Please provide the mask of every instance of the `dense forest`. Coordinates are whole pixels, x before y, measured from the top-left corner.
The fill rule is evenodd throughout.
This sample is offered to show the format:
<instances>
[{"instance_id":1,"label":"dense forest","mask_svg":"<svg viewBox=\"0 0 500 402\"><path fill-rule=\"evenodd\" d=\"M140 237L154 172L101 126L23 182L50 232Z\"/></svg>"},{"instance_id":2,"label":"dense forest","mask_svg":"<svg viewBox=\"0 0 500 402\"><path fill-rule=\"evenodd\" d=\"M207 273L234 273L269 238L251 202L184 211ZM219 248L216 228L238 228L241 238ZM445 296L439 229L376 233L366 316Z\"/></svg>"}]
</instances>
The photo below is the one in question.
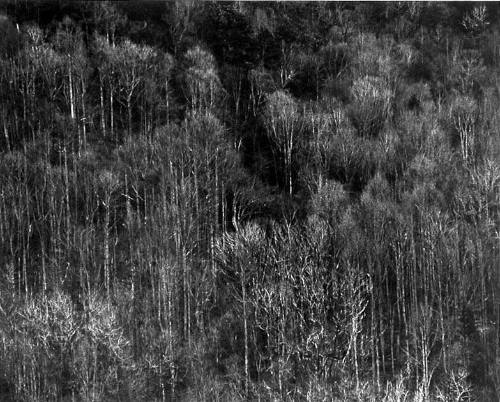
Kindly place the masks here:
<instances>
[{"instance_id":1,"label":"dense forest","mask_svg":"<svg viewBox=\"0 0 500 402\"><path fill-rule=\"evenodd\" d=\"M494 3L395 2L391 3L139 2L17 1L0 2L0 401L499 401L500 393L500 6Z\"/></svg>"}]
</instances>

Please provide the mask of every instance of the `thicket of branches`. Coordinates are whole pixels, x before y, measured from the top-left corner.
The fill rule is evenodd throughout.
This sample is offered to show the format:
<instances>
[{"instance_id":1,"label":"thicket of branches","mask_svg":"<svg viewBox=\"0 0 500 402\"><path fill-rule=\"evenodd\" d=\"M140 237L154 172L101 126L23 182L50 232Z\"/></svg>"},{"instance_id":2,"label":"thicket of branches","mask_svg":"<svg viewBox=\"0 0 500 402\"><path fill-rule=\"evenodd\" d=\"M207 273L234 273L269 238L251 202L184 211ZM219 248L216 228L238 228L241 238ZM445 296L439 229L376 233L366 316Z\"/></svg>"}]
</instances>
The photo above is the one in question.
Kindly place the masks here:
<instances>
[{"instance_id":1,"label":"thicket of branches","mask_svg":"<svg viewBox=\"0 0 500 402\"><path fill-rule=\"evenodd\" d=\"M491 401L500 399L500 33L498 5L425 3L343 3L37 2L9 2L0 6L0 400L164 400L280 400Z\"/></svg>"}]
</instances>

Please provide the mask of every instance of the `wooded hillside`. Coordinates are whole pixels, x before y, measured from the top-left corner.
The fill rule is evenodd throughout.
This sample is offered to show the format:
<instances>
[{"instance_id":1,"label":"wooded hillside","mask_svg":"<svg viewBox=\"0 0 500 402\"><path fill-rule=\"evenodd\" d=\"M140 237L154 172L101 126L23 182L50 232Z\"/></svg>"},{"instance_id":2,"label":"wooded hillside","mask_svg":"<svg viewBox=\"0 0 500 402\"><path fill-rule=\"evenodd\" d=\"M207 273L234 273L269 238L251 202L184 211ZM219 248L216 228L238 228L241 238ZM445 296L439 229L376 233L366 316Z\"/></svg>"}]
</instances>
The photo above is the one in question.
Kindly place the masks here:
<instances>
[{"instance_id":1,"label":"wooded hillside","mask_svg":"<svg viewBox=\"0 0 500 402\"><path fill-rule=\"evenodd\" d=\"M421 2L366 3L164 2L81 2L61 1L2 1L0 9L0 400L11 401L500 401L500 29L498 4Z\"/></svg>"}]
</instances>

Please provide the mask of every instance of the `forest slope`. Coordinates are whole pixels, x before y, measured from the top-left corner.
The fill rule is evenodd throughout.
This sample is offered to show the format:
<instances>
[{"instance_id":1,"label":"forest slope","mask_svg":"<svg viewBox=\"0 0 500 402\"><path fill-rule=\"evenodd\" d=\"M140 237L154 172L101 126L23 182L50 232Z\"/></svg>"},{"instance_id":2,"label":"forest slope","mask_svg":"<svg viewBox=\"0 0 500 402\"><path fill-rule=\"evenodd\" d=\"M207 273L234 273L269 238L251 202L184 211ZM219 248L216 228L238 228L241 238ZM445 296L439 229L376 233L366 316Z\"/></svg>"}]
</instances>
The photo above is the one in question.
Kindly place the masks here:
<instances>
[{"instance_id":1,"label":"forest slope","mask_svg":"<svg viewBox=\"0 0 500 402\"><path fill-rule=\"evenodd\" d=\"M499 6L495 3L284 3L3 1L0 12L0 400L62 400L115 401L277 400L500 401L500 85Z\"/></svg>"}]
</instances>

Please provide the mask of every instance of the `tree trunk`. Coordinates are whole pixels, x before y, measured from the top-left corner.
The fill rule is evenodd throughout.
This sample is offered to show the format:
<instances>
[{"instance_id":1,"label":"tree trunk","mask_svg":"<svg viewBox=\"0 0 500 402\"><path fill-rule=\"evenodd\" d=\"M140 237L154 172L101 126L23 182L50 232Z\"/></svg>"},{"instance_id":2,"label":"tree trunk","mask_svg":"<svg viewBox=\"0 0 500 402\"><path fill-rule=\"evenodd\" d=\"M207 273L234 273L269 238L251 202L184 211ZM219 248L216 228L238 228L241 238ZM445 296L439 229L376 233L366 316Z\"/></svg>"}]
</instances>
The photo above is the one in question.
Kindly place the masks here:
<instances>
[{"instance_id":1,"label":"tree trunk","mask_svg":"<svg viewBox=\"0 0 500 402\"><path fill-rule=\"evenodd\" d=\"M131 136L132 128L132 108L131 104L132 98L132 92L130 92L127 97L127 109L128 127L128 133L129 137Z\"/></svg>"},{"instance_id":2,"label":"tree trunk","mask_svg":"<svg viewBox=\"0 0 500 402\"><path fill-rule=\"evenodd\" d=\"M70 116L73 121L76 119L75 112L75 102L73 88L73 77L72 70L71 66L69 66L68 71L68 84L69 88L70 108Z\"/></svg>"},{"instance_id":3,"label":"tree trunk","mask_svg":"<svg viewBox=\"0 0 500 402\"><path fill-rule=\"evenodd\" d=\"M107 194L105 202L105 210L104 233L104 265L105 285L108 305L110 301L110 283L109 262L110 258L109 253L109 234L110 212L110 196Z\"/></svg>"},{"instance_id":4,"label":"tree trunk","mask_svg":"<svg viewBox=\"0 0 500 402\"><path fill-rule=\"evenodd\" d=\"M81 98L82 116L81 120L82 122L83 142L83 146L85 152L87 148L87 141L86 120L86 115L85 96L86 90L85 85L83 79L81 81Z\"/></svg>"},{"instance_id":5,"label":"tree trunk","mask_svg":"<svg viewBox=\"0 0 500 402\"><path fill-rule=\"evenodd\" d=\"M244 335L244 359L245 381L245 397L249 398L248 397L249 383L249 358L248 335L248 326L247 311L246 288L246 281L244 269L242 264L240 264L240 269L241 285L242 293L243 313Z\"/></svg>"},{"instance_id":6,"label":"tree trunk","mask_svg":"<svg viewBox=\"0 0 500 402\"><path fill-rule=\"evenodd\" d=\"M114 91L112 86L110 86L110 124L111 138L112 138L116 141L115 131L114 116Z\"/></svg>"},{"instance_id":7,"label":"tree trunk","mask_svg":"<svg viewBox=\"0 0 500 402\"><path fill-rule=\"evenodd\" d=\"M99 88L100 92L100 110L101 124L101 128L103 135L103 137L106 137L106 132L105 115L104 98L104 94L103 81L101 76L100 78L100 84Z\"/></svg>"}]
</instances>

